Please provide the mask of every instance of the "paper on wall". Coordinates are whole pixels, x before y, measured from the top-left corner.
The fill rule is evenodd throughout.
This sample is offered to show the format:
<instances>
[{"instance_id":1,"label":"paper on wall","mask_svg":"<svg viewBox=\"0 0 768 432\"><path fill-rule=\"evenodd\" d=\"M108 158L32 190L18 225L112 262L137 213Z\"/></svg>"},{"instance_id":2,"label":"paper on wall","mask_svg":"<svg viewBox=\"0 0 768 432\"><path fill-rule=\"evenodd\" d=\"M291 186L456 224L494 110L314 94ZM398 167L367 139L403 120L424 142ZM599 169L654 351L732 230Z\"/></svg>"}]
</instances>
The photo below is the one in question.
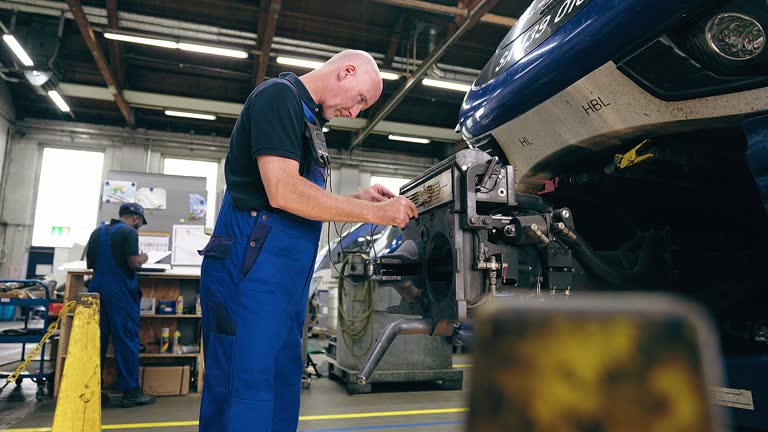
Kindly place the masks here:
<instances>
[{"instance_id":1,"label":"paper on wall","mask_svg":"<svg viewBox=\"0 0 768 432\"><path fill-rule=\"evenodd\" d=\"M143 206L146 209L167 209L167 193L165 189L152 187L141 187L136 192L136 202Z\"/></svg>"},{"instance_id":2,"label":"paper on wall","mask_svg":"<svg viewBox=\"0 0 768 432\"><path fill-rule=\"evenodd\" d=\"M104 183L102 201L108 203L112 202L125 203L130 203L135 202L136 196L136 183L131 181L107 180Z\"/></svg>"},{"instance_id":3,"label":"paper on wall","mask_svg":"<svg viewBox=\"0 0 768 432\"><path fill-rule=\"evenodd\" d=\"M206 214L206 210L207 206L205 198L198 194L190 193L189 196L189 201L190 205L189 212L189 220L199 220L205 218Z\"/></svg>"}]
</instances>

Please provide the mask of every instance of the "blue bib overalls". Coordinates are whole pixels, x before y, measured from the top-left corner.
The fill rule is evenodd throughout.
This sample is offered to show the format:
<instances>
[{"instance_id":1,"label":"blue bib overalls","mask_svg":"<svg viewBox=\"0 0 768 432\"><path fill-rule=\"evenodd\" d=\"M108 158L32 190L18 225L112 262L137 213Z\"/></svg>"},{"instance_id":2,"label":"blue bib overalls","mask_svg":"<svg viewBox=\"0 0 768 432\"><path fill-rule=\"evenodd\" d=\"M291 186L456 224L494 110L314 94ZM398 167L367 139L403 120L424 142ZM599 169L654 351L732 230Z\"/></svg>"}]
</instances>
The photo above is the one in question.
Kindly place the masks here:
<instances>
[{"instance_id":1,"label":"blue bib overalls","mask_svg":"<svg viewBox=\"0 0 768 432\"><path fill-rule=\"evenodd\" d=\"M100 294L101 365L104 366L109 340L111 335L117 367L117 389L123 392L138 388L139 356L139 328L141 291L138 285L138 279L136 273L131 279L123 273L113 257L111 247L111 239L115 232L125 224L121 223L112 226L104 225L99 228L99 246L94 272L94 276L89 286L89 291Z\"/></svg>"},{"instance_id":2,"label":"blue bib overalls","mask_svg":"<svg viewBox=\"0 0 768 432\"><path fill-rule=\"evenodd\" d=\"M323 223L275 211L237 209L229 194L225 193L212 238L201 253L204 257L201 270L200 293L203 312L203 342L205 361L205 371L199 431L295 432L297 428L304 354L301 350L301 340L305 319L308 289ZM302 176L321 188L325 188L325 170L316 165L310 156L306 161Z\"/></svg>"}]
</instances>

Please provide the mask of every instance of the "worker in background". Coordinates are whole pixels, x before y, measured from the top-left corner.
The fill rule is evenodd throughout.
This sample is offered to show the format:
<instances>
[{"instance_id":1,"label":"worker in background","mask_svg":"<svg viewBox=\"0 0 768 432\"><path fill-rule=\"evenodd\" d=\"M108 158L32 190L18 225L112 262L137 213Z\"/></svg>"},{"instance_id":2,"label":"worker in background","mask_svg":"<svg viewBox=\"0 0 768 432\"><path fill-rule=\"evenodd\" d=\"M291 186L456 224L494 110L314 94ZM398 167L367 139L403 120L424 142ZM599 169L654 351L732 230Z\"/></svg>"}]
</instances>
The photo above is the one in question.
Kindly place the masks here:
<instances>
[{"instance_id":1,"label":"worker in background","mask_svg":"<svg viewBox=\"0 0 768 432\"><path fill-rule=\"evenodd\" d=\"M120 220L112 219L110 223L96 228L91 235L87 247L87 267L94 270L94 276L89 285L89 291L100 295L101 364L103 368L111 334L117 369L117 389L123 392L121 407L130 407L155 403L155 398L144 394L138 383L139 363L139 328L141 291L139 287L136 272L148 259L147 255L139 252L138 229L147 223L142 206L136 203L121 204L119 211ZM102 394L102 403L108 403L109 399Z\"/></svg>"},{"instance_id":2,"label":"worker in background","mask_svg":"<svg viewBox=\"0 0 768 432\"><path fill-rule=\"evenodd\" d=\"M308 289L323 221L362 222L403 227L418 214L413 203L377 184L349 197L333 195L325 191L326 173L308 129L320 134L319 128L334 117L356 117L380 98L383 85L376 62L365 52L348 50L337 54L320 67L300 77L288 72L262 83L249 95L232 132L225 167L227 188L212 237L202 252L201 293L205 371L200 417L200 431L297 431L303 356L301 352L301 338L305 317Z\"/></svg>"}]
</instances>

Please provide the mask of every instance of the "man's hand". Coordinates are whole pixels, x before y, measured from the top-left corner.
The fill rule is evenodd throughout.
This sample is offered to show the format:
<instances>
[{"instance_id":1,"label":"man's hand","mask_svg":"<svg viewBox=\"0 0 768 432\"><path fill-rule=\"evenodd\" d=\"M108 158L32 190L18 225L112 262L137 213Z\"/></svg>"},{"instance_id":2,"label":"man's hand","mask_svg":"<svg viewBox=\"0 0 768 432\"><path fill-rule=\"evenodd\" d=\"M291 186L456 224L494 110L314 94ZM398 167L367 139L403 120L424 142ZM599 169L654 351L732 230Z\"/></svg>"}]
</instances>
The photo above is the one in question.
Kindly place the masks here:
<instances>
[{"instance_id":1,"label":"man's hand","mask_svg":"<svg viewBox=\"0 0 768 432\"><path fill-rule=\"evenodd\" d=\"M355 194L351 195L351 197L357 199L372 202L383 202L395 197L396 195L389 190L383 186L379 184L375 184Z\"/></svg>"},{"instance_id":2,"label":"man's hand","mask_svg":"<svg viewBox=\"0 0 768 432\"><path fill-rule=\"evenodd\" d=\"M141 253L143 254L139 255L139 260L142 266L144 264L148 261L148 255L145 253Z\"/></svg>"},{"instance_id":3,"label":"man's hand","mask_svg":"<svg viewBox=\"0 0 768 432\"><path fill-rule=\"evenodd\" d=\"M384 226L395 226L403 228L407 225L410 219L418 217L418 211L415 205L408 199L403 196L397 196L380 203L377 206L379 211L377 213L373 223Z\"/></svg>"}]
</instances>

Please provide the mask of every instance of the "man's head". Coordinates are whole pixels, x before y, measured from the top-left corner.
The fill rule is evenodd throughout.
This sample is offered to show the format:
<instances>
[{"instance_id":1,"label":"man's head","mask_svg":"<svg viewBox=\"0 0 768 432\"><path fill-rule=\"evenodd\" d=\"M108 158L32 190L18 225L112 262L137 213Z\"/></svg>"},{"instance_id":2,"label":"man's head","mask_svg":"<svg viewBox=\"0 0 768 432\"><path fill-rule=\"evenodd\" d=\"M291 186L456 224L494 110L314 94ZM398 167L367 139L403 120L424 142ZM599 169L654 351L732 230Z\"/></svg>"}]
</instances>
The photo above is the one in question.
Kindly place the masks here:
<instances>
[{"instance_id":1,"label":"man's head","mask_svg":"<svg viewBox=\"0 0 768 432\"><path fill-rule=\"evenodd\" d=\"M138 230L142 226L147 224L147 220L144 216L144 209L139 203L125 203L120 206L119 211L119 215L122 221L128 225Z\"/></svg>"},{"instance_id":2,"label":"man's head","mask_svg":"<svg viewBox=\"0 0 768 432\"><path fill-rule=\"evenodd\" d=\"M374 59L367 52L354 50L345 50L335 55L319 68L302 77L303 82L308 77L306 84L313 96L323 109L322 116L329 120L335 117L348 117L355 118L363 110L368 108L378 100L382 92L383 84L378 67Z\"/></svg>"}]
</instances>

